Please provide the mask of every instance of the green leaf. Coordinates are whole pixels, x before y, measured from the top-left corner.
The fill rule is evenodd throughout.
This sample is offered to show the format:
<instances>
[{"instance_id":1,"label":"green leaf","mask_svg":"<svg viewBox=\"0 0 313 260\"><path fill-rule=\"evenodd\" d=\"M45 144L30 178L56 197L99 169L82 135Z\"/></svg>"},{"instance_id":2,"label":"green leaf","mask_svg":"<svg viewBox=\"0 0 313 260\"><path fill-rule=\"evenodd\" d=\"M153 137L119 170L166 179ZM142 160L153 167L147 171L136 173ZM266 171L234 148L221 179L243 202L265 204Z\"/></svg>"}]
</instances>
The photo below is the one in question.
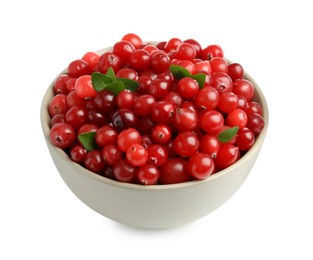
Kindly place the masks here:
<instances>
[{"instance_id":1,"label":"green leaf","mask_svg":"<svg viewBox=\"0 0 313 260\"><path fill-rule=\"evenodd\" d=\"M170 65L170 71L174 76L175 78L180 79L184 77L191 77L192 75L189 71L184 68L184 67L176 65Z\"/></svg>"},{"instance_id":2,"label":"green leaf","mask_svg":"<svg viewBox=\"0 0 313 260\"><path fill-rule=\"evenodd\" d=\"M97 72L95 72L91 74L92 84L95 90L99 92L99 91L104 90L107 86L111 85L114 81L113 80L110 76Z\"/></svg>"},{"instance_id":3,"label":"green leaf","mask_svg":"<svg viewBox=\"0 0 313 260\"><path fill-rule=\"evenodd\" d=\"M116 96L122 91L126 88L125 87L122 81L118 81L114 82L104 88L106 90L110 91Z\"/></svg>"},{"instance_id":4,"label":"green leaf","mask_svg":"<svg viewBox=\"0 0 313 260\"><path fill-rule=\"evenodd\" d=\"M106 75L110 77L111 77L111 78L113 81L114 83L116 80L116 76L114 71L112 67L109 67L107 70Z\"/></svg>"},{"instance_id":5,"label":"green leaf","mask_svg":"<svg viewBox=\"0 0 313 260\"><path fill-rule=\"evenodd\" d=\"M197 73L199 74L195 74L190 77L194 79L198 82L200 89L203 88L205 82L206 76L206 75L202 73Z\"/></svg>"},{"instance_id":6,"label":"green leaf","mask_svg":"<svg viewBox=\"0 0 313 260\"><path fill-rule=\"evenodd\" d=\"M96 132L85 132L87 133L83 133L79 135L78 134L78 138L81 143L86 150L91 151L96 149L97 147L97 145L95 139Z\"/></svg>"},{"instance_id":7,"label":"green leaf","mask_svg":"<svg viewBox=\"0 0 313 260\"><path fill-rule=\"evenodd\" d=\"M138 89L139 85L140 84L136 81L126 78L118 78L115 80L122 82L124 84L125 88L126 89L132 92L136 91Z\"/></svg>"},{"instance_id":8,"label":"green leaf","mask_svg":"<svg viewBox=\"0 0 313 260\"><path fill-rule=\"evenodd\" d=\"M231 140L237 133L239 129L238 125L228 129L222 132L218 135L218 140L221 142L227 142Z\"/></svg>"}]
</instances>

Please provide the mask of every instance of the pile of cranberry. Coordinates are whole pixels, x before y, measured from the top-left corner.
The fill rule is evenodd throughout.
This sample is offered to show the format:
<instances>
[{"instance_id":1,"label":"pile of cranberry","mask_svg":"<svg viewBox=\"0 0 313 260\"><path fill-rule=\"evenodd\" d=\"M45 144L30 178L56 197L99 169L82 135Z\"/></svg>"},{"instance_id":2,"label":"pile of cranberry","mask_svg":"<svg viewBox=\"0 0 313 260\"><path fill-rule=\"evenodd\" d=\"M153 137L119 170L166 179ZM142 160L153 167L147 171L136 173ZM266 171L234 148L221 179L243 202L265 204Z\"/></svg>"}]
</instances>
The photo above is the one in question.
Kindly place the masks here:
<instances>
[{"instance_id":1,"label":"pile of cranberry","mask_svg":"<svg viewBox=\"0 0 313 260\"><path fill-rule=\"evenodd\" d=\"M138 35L129 33L116 42L111 50L101 54L89 51L80 59L74 61L69 64L66 73L58 76L53 85L54 96L50 102L48 109L51 119L50 139L52 143L66 152L71 159L94 173L122 182L141 184L145 185L181 183L196 179L203 179L233 164L247 151L253 146L264 125L261 105L253 100L254 92L254 84L244 77L244 70L239 63L229 63L224 57L222 48L218 45L210 45L204 48L194 39L182 40L175 38L154 44L144 43Z\"/></svg>"}]
</instances>

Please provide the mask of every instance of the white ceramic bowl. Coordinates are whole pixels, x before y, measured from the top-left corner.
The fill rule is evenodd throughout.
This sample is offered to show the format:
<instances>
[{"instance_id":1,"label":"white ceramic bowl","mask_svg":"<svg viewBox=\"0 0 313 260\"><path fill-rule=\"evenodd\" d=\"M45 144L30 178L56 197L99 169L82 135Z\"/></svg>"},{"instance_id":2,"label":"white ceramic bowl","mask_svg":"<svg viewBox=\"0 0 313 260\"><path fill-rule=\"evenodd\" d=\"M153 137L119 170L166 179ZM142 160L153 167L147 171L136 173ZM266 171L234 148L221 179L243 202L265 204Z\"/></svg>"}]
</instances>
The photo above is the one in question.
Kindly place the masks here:
<instances>
[{"instance_id":1,"label":"white ceramic bowl","mask_svg":"<svg viewBox=\"0 0 313 260\"><path fill-rule=\"evenodd\" d=\"M265 127L257 138L253 147L239 160L231 166L215 174L204 180L199 180L178 184L146 186L134 184L123 183L100 176L84 168L78 164L73 162L64 151L52 145L49 138L50 126L49 128L50 118L48 112L48 105L53 96L53 81L47 90L43 99L41 109L41 121L43 133L50 153L55 165L64 181L74 194L83 202L88 206L97 212L113 220L129 225L142 228L156 229L173 227L189 223L205 216L219 207L227 201L238 189L243 183L248 175L254 164L260 151L266 134L269 118L267 103L263 94L256 82L246 73L245 78L249 79L255 85L255 100L262 104L264 115ZM111 47L98 52L103 53L111 49Z\"/></svg>"}]
</instances>

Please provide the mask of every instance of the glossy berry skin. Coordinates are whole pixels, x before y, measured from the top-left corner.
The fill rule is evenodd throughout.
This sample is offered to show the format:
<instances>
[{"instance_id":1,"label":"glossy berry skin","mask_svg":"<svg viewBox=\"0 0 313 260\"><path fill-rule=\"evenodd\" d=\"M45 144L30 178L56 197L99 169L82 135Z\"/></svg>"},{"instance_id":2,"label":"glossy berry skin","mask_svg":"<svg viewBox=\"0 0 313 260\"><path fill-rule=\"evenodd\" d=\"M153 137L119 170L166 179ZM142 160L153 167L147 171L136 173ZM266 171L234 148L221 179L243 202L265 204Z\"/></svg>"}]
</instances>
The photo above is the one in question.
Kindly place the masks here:
<instances>
[{"instance_id":1,"label":"glossy berry skin","mask_svg":"<svg viewBox=\"0 0 313 260\"><path fill-rule=\"evenodd\" d=\"M255 137L253 132L249 129L245 127L240 129L239 128L238 135L236 141L236 145L239 149L241 151L246 151L250 149L253 145L255 141Z\"/></svg>"},{"instance_id":2,"label":"glossy berry skin","mask_svg":"<svg viewBox=\"0 0 313 260\"><path fill-rule=\"evenodd\" d=\"M142 71L148 69L150 65L150 56L148 52L144 50L137 50L131 55L130 60L131 66L138 71Z\"/></svg>"},{"instance_id":3,"label":"glossy berry skin","mask_svg":"<svg viewBox=\"0 0 313 260\"><path fill-rule=\"evenodd\" d=\"M121 150L115 144L111 144L104 147L103 147L102 151L102 155L104 160L109 166L113 166L122 159L123 155Z\"/></svg>"},{"instance_id":4,"label":"glossy berry skin","mask_svg":"<svg viewBox=\"0 0 313 260\"><path fill-rule=\"evenodd\" d=\"M95 109L98 111L102 113L111 113L116 110L117 107L116 102L116 98L112 92L105 90L104 90L97 92L97 93L94 99Z\"/></svg>"},{"instance_id":5,"label":"glossy berry skin","mask_svg":"<svg viewBox=\"0 0 313 260\"><path fill-rule=\"evenodd\" d=\"M181 79L180 79L178 83L177 90L181 97L182 96L183 98L190 99L194 97L195 97L199 90L199 85L197 81L189 77L185 77Z\"/></svg>"},{"instance_id":6,"label":"glossy berry skin","mask_svg":"<svg viewBox=\"0 0 313 260\"><path fill-rule=\"evenodd\" d=\"M133 144L141 144L141 136L139 132L136 129L132 128L128 128L120 132L117 138L117 143L118 147L121 151L126 152L129 147Z\"/></svg>"},{"instance_id":7,"label":"glossy berry skin","mask_svg":"<svg viewBox=\"0 0 313 260\"><path fill-rule=\"evenodd\" d=\"M112 52L116 55L121 58L122 62L122 64L126 65L130 64L131 55L135 52L135 48L134 47L130 42L123 40L122 41L116 42L113 47Z\"/></svg>"},{"instance_id":8,"label":"glossy berry skin","mask_svg":"<svg viewBox=\"0 0 313 260\"><path fill-rule=\"evenodd\" d=\"M240 109L234 109L227 115L226 120L227 125L232 126L230 127L237 126L240 128L242 128L246 126L248 120L246 112Z\"/></svg>"},{"instance_id":9,"label":"glossy berry skin","mask_svg":"<svg viewBox=\"0 0 313 260\"><path fill-rule=\"evenodd\" d=\"M176 50L177 50L175 57L177 59L184 60L188 60L192 61L196 56L196 51L193 45L189 43L183 42L178 46Z\"/></svg>"},{"instance_id":10,"label":"glossy berry skin","mask_svg":"<svg viewBox=\"0 0 313 260\"><path fill-rule=\"evenodd\" d=\"M158 144L153 144L147 149L148 153L148 159L147 163L158 167L164 164L168 159L168 153L167 149L163 146Z\"/></svg>"},{"instance_id":11,"label":"glossy berry skin","mask_svg":"<svg viewBox=\"0 0 313 260\"><path fill-rule=\"evenodd\" d=\"M219 94L217 90L214 88L209 86L201 89L197 94L195 98L195 103L198 108L202 110L212 110L216 108L219 102Z\"/></svg>"},{"instance_id":12,"label":"glossy berry skin","mask_svg":"<svg viewBox=\"0 0 313 260\"><path fill-rule=\"evenodd\" d=\"M73 61L68 65L67 71L69 76L75 78L77 78L84 75L88 75L91 74L92 71L88 63L85 61L81 59Z\"/></svg>"},{"instance_id":13,"label":"glossy berry skin","mask_svg":"<svg viewBox=\"0 0 313 260\"><path fill-rule=\"evenodd\" d=\"M239 148L232 144L226 144L222 146L221 147L217 156L214 160L215 167L219 170L225 169L226 168L233 164L239 159L240 155L240 153Z\"/></svg>"},{"instance_id":14,"label":"glossy berry skin","mask_svg":"<svg viewBox=\"0 0 313 260\"><path fill-rule=\"evenodd\" d=\"M190 131L194 130L197 127L198 123L198 118L197 113L187 108L179 108L175 110L173 118L173 122L176 129L181 132Z\"/></svg>"},{"instance_id":15,"label":"glossy berry skin","mask_svg":"<svg viewBox=\"0 0 313 260\"><path fill-rule=\"evenodd\" d=\"M63 94L58 94L54 96L49 104L48 110L50 117L52 117L57 114L64 114L66 113L68 109L67 100L67 96Z\"/></svg>"},{"instance_id":16,"label":"glossy berry skin","mask_svg":"<svg viewBox=\"0 0 313 260\"><path fill-rule=\"evenodd\" d=\"M172 132L169 126L168 125L160 124L155 126L154 126L152 130L151 131L151 135L150 133L151 138L155 143L159 144L163 144L167 143L170 139L172 135Z\"/></svg>"},{"instance_id":17,"label":"glossy berry skin","mask_svg":"<svg viewBox=\"0 0 313 260\"><path fill-rule=\"evenodd\" d=\"M96 96L97 94L97 93L93 87L91 77L90 75L83 75L76 80L75 84L75 88L77 96L83 99L86 98L92 98Z\"/></svg>"},{"instance_id":18,"label":"glossy berry skin","mask_svg":"<svg viewBox=\"0 0 313 260\"><path fill-rule=\"evenodd\" d=\"M188 43L192 45L194 48L196 52L196 58L200 58L202 53L202 49L201 44L197 41L193 39L188 39L183 41L184 43Z\"/></svg>"},{"instance_id":19,"label":"glossy berry skin","mask_svg":"<svg viewBox=\"0 0 313 260\"><path fill-rule=\"evenodd\" d=\"M78 144L74 144L70 149L70 158L75 162L80 163L80 164L84 162L85 157L87 153L87 151L82 145Z\"/></svg>"},{"instance_id":20,"label":"glossy berry skin","mask_svg":"<svg viewBox=\"0 0 313 260\"><path fill-rule=\"evenodd\" d=\"M210 64L212 72L212 73L215 72L220 72L227 73L228 71L228 66L227 61L223 58L219 57L215 57L210 60Z\"/></svg>"},{"instance_id":21,"label":"glossy berry skin","mask_svg":"<svg viewBox=\"0 0 313 260\"><path fill-rule=\"evenodd\" d=\"M142 45L142 43L143 43L141 38L136 34L132 33L127 33L129 34L124 35L121 40L123 41L127 41L129 42L133 45L135 49L139 49Z\"/></svg>"},{"instance_id":22,"label":"glossy berry skin","mask_svg":"<svg viewBox=\"0 0 313 260\"><path fill-rule=\"evenodd\" d=\"M76 106L71 108L67 111L67 112L65 116L66 122L72 126L75 130L77 130L82 126L88 122L88 110L84 107L80 106Z\"/></svg>"},{"instance_id":23,"label":"glossy berry skin","mask_svg":"<svg viewBox=\"0 0 313 260\"><path fill-rule=\"evenodd\" d=\"M116 54L112 52L107 52L100 56L98 64L98 68L100 72L105 74L110 66L114 71L116 74L122 66L122 59Z\"/></svg>"},{"instance_id":24,"label":"glossy berry skin","mask_svg":"<svg viewBox=\"0 0 313 260\"><path fill-rule=\"evenodd\" d=\"M192 132L183 132L179 134L178 134L174 141L174 149L176 153L183 157L188 157L193 155L198 151L199 145L199 141L197 136Z\"/></svg>"},{"instance_id":25,"label":"glossy berry skin","mask_svg":"<svg viewBox=\"0 0 313 260\"><path fill-rule=\"evenodd\" d=\"M150 164L146 164L138 168L136 174L137 174L137 178L140 183L144 185L152 185L156 184L158 180L160 175L159 170L157 167Z\"/></svg>"},{"instance_id":26,"label":"glossy berry skin","mask_svg":"<svg viewBox=\"0 0 313 260\"><path fill-rule=\"evenodd\" d=\"M121 182L130 183L135 181L136 177L136 167L132 166L127 160L128 159L122 159L113 166L113 174L115 179Z\"/></svg>"},{"instance_id":27,"label":"glossy berry skin","mask_svg":"<svg viewBox=\"0 0 313 260\"><path fill-rule=\"evenodd\" d=\"M264 120L262 116L256 113L253 113L248 115L248 121L246 126L251 130L252 130L255 135L259 135L264 127L265 123L264 124Z\"/></svg>"},{"instance_id":28,"label":"glossy berry skin","mask_svg":"<svg viewBox=\"0 0 313 260\"><path fill-rule=\"evenodd\" d=\"M159 100L165 96L169 91L170 87L169 82L163 79L157 78L151 82L151 83L149 87L148 93L153 96L156 100Z\"/></svg>"},{"instance_id":29,"label":"glossy berry skin","mask_svg":"<svg viewBox=\"0 0 313 260\"><path fill-rule=\"evenodd\" d=\"M232 92L225 92L221 94L220 93L219 98L218 109L225 113L228 113L237 108L238 104L238 99L237 95Z\"/></svg>"},{"instance_id":30,"label":"glossy berry skin","mask_svg":"<svg viewBox=\"0 0 313 260\"><path fill-rule=\"evenodd\" d=\"M88 52L84 54L82 58L83 61L87 62L89 66L92 71L97 67L99 60L100 57L97 53L93 52Z\"/></svg>"},{"instance_id":31,"label":"glossy berry skin","mask_svg":"<svg viewBox=\"0 0 313 260\"><path fill-rule=\"evenodd\" d=\"M207 111L200 115L198 124L199 126L204 132L214 134L218 133L222 128L224 124L224 118L222 115L222 114L215 110L209 110L211 111Z\"/></svg>"},{"instance_id":32,"label":"glossy berry skin","mask_svg":"<svg viewBox=\"0 0 313 260\"><path fill-rule=\"evenodd\" d=\"M68 92L66 85L66 83L73 78L66 74L61 74L63 75L59 75L54 83L53 88L54 94L67 94Z\"/></svg>"},{"instance_id":33,"label":"glossy berry skin","mask_svg":"<svg viewBox=\"0 0 313 260\"><path fill-rule=\"evenodd\" d=\"M237 95L245 97L245 98L248 102L252 100L254 93L254 85L249 81L245 79L236 79L233 83L233 92Z\"/></svg>"},{"instance_id":34,"label":"glossy berry skin","mask_svg":"<svg viewBox=\"0 0 313 260\"><path fill-rule=\"evenodd\" d=\"M204 134L200 140L199 150L204 153L208 154L211 158L215 158L217 155L219 151L221 145L217 137L217 135L209 134Z\"/></svg>"},{"instance_id":35,"label":"glossy berry skin","mask_svg":"<svg viewBox=\"0 0 313 260\"><path fill-rule=\"evenodd\" d=\"M168 55L164 52L161 51L153 53L150 57L150 61L151 59L150 65L153 71L157 73L161 73L167 71L169 68L170 63L170 59Z\"/></svg>"},{"instance_id":36,"label":"glossy berry skin","mask_svg":"<svg viewBox=\"0 0 313 260\"><path fill-rule=\"evenodd\" d=\"M130 109L134 106L135 102L135 98L133 93L129 91L125 90L123 90L117 95L116 99L116 103L119 108L126 108Z\"/></svg>"},{"instance_id":37,"label":"glossy berry skin","mask_svg":"<svg viewBox=\"0 0 313 260\"><path fill-rule=\"evenodd\" d=\"M173 116L175 110L173 104L170 103L165 101L158 101L153 108L150 115L153 122L154 122L157 124L168 124Z\"/></svg>"},{"instance_id":38,"label":"glossy berry skin","mask_svg":"<svg viewBox=\"0 0 313 260\"><path fill-rule=\"evenodd\" d=\"M192 177L193 176L195 179L202 180L208 178L214 171L214 164L213 160L208 154L204 153L198 153L190 157L190 158L188 162L188 171Z\"/></svg>"},{"instance_id":39,"label":"glossy berry skin","mask_svg":"<svg viewBox=\"0 0 313 260\"><path fill-rule=\"evenodd\" d=\"M119 109L114 112L112 116L112 123L115 128L119 131L129 128L132 128L136 126L137 122L138 119L136 115L132 110L125 108L123 109Z\"/></svg>"},{"instance_id":40,"label":"glossy berry skin","mask_svg":"<svg viewBox=\"0 0 313 260\"><path fill-rule=\"evenodd\" d=\"M52 144L59 148L64 149L70 147L75 141L76 137L76 133L74 129L70 124L66 123L58 123L53 126L50 131L50 140Z\"/></svg>"},{"instance_id":41,"label":"glossy berry skin","mask_svg":"<svg viewBox=\"0 0 313 260\"><path fill-rule=\"evenodd\" d=\"M178 157L170 159L166 162L159 168L160 174L159 182L162 184L173 184L185 182L189 181L191 178L190 174L189 174L187 165L188 165L186 160L185 160L181 158Z\"/></svg>"},{"instance_id":42,"label":"glossy berry skin","mask_svg":"<svg viewBox=\"0 0 313 260\"><path fill-rule=\"evenodd\" d=\"M148 160L148 152L146 148L143 145L139 144L133 144L127 149L126 153L126 157L129 163L133 166L141 166L145 164Z\"/></svg>"},{"instance_id":43,"label":"glossy berry skin","mask_svg":"<svg viewBox=\"0 0 313 260\"><path fill-rule=\"evenodd\" d=\"M96 131L95 140L98 146L103 147L114 144L116 144L117 140L118 133L112 126L107 124L107 125L102 126L101 128Z\"/></svg>"},{"instance_id":44,"label":"glossy berry skin","mask_svg":"<svg viewBox=\"0 0 313 260\"><path fill-rule=\"evenodd\" d=\"M228 74L221 72L215 72L211 74L212 82L212 87L214 87L220 94L224 92L231 92L233 89L233 83L231 79L228 75Z\"/></svg>"},{"instance_id":45,"label":"glossy berry skin","mask_svg":"<svg viewBox=\"0 0 313 260\"><path fill-rule=\"evenodd\" d=\"M233 63L228 65L228 72L227 72L229 76L230 76L233 81L237 80L235 79L239 79L243 78L244 74L244 71L242 66L238 63Z\"/></svg>"},{"instance_id":46,"label":"glossy berry skin","mask_svg":"<svg viewBox=\"0 0 313 260\"><path fill-rule=\"evenodd\" d=\"M205 60L210 60L215 57L219 57L223 58L224 57L224 53L222 49L219 45L210 45L203 49L202 54L202 59Z\"/></svg>"},{"instance_id":47,"label":"glossy berry skin","mask_svg":"<svg viewBox=\"0 0 313 260\"><path fill-rule=\"evenodd\" d=\"M97 173L104 169L105 165L101 152L98 150L94 150L89 152L88 152L85 157L84 162L85 167L89 170Z\"/></svg>"}]
</instances>

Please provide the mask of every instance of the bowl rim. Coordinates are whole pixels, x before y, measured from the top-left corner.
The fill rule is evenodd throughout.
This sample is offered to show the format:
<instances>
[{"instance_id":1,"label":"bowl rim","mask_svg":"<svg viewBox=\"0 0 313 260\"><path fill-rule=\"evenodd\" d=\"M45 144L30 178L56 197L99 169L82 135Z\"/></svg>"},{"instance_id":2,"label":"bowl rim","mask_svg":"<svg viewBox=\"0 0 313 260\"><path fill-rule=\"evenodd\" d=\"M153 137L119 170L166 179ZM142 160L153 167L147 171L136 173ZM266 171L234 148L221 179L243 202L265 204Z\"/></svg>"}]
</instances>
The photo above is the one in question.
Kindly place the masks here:
<instances>
[{"instance_id":1,"label":"bowl rim","mask_svg":"<svg viewBox=\"0 0 313 260\"><path fill-rule=\"evenodd\" d=\"M40 117L42 129L47 144L50 148L55 150L57 154L63 163L69 163L69 166L73 168L78 174L82 174L90 178L108 185L117 187L119 188L136 190L153 191L159 191L171 189L179 189L192 186L201 185L231 173L233 169L238 167L250 158L254 154L258 152L259 146L261 146L265 138L269 122L269 113L266 99L261 89L252 77L245 71L244 74L244 78L252 82L255 88L253 99L258 99L262 106L265 125L260 134L256 138L254 145L236 162L230 166L218 172L213 174L207 178L202 180L192 180L187 182L171 184L143 185L139 184L119 182L97 174L85 168L81 165L72 161L67 154L67 153L60 148L56 147L51 144L49 136L50 128L50 117L48 111L48 105L54 94L53 91L53 86L55 81L59 75L66 73L66 69L62 70L50 84L46 91L42 100L40 111ZM96 51L97 54L102 54L108 51L112 50L112 46ZM150 41L144 43L156 45L158 41ZM229 59L226 60L231 63Z\"/></svg>"}]
</instances>

